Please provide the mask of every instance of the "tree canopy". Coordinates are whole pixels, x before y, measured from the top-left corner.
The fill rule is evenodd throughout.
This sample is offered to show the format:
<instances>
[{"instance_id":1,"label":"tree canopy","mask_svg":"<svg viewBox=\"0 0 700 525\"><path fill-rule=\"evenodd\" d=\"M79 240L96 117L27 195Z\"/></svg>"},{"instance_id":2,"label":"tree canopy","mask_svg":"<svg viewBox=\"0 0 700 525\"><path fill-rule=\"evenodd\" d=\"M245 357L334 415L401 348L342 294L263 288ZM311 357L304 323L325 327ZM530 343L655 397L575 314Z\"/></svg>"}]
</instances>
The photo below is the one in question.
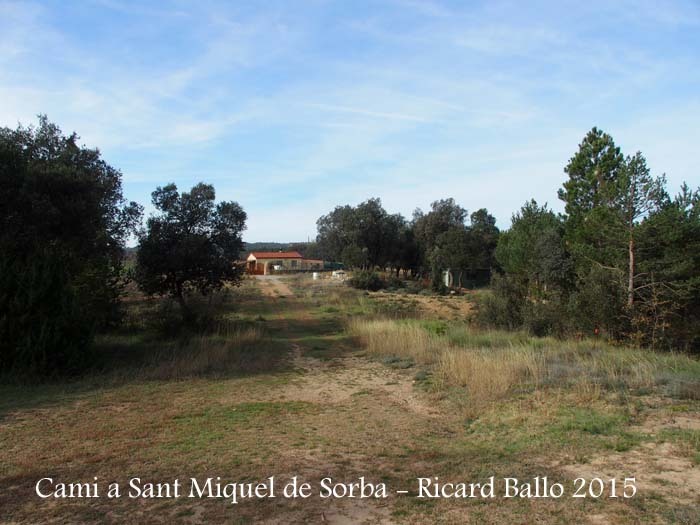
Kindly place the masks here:
<instances>
[{"instance_id":1,"label":"tree canopy","mask_svg":"<svg viewBox=\"0 0 700 525\"><path fill-rule=\"evenodd\" d=\"M665 175L653 177L641 152L625 157L610 135L594 127L584 138L564 170L568 177L558 195L564 201L566 213L560 218L531 200L513 218L511 228L501 236L495 255L503 271L494 288L497 297L488 308L487 317L504 320L503 325L521 325L546 333L576 330L598 333L644 345L697 349L700 345L698 324L700 297L700 261L697 254L700 246L700 225L699 194L684 185L673 200L667 195Z\"/></svg>"},{"instance_id":2,"label":"tree canopy","mask_svg":"<svg viewBox=\"0 0 700 525\"><path fill-rule=\"evenodd\" d=\"M487 282L491 267L495 264L494 253L499 232L495 225L495 218L485 209L480 209L469 216L468 211L449 198L433 202L429 212L415 211L411 223L399 214L391 214L384 210L379 199L370 199L356 206L344 205L319 218L317 222L318 231L317 242L320 252L326 259L340 261L350 267L366 269L383 268L417 276L431 273L438 283L442 270L449 269L456 271L457 282L461 284L463 276L473 282Z\"/></svg>"},{"instance_id":3,"label":"tree canopy","mask_svg":"<svg viewBox=\"0 0 700 525\"><path fill-rule=\"evenodd\" d=\"M98 150L80 146L77 134L65 135L42 115L37 127L0 128L0 370L18 370L22 373L42 375L76 371L90 364L89 346L95 329L117 321L119 314L118 297L123 276L122 260L125 241L140 220L141 208L135 203L127 203L122 194L121 173L103 160Z\"/></svg>"},{"instance_id":4,"label":"tree canopy","mask_svg":"<svg viewBox=\"0 0 700 525\"><path fill-rule=\"evenodd\" d=\"M243 248L242 233L245 228L246 214L240 205L235 202L221 202L215 205L215 191L212 185L199 183L188 192L179 193L175 184L158 187L152 194L152 203L159 212L148 218L145 230L140 233L135 275L140 288L148 294L170 295L180 303L184 317L190 321L191 312L186 299L188 294L195 291L205 295L222 288L226 284L239 285L244 268L236 263Z\"/></svg>"}]
</instances>

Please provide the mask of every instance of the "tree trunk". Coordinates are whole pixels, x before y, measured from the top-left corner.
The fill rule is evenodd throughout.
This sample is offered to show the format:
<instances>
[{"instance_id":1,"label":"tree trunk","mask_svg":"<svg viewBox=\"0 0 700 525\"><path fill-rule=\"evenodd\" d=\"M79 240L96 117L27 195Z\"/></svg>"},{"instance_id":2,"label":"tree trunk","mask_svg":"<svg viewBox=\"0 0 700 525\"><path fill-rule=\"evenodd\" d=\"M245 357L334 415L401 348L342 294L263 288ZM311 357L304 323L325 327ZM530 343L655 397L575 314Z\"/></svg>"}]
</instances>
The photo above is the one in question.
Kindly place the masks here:
<instances>
[{"instance_id":1,"label":"tree trunk","mask_svg":"<svg viewBox=\"0 0 700 525\"><path fill-rule=\"evenodd\" d=\"M629 308L632 308L634 304L634 277L635 265L634 238L630 233L628 248L629 265L628 272L628 295L627 304Z\"/></svg>"}]
</instances>

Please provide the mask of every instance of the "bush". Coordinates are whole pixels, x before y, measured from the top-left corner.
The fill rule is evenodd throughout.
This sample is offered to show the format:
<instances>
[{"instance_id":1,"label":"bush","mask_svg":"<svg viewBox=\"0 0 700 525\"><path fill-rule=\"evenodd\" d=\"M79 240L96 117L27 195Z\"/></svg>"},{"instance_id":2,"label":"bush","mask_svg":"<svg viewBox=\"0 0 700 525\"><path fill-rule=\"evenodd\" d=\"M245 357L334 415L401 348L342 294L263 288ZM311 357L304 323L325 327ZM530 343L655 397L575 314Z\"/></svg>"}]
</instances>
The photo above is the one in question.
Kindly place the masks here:
<instances>
[{"instance_id":1,"label":"bush","mask_svg":"<svg viewBox=\"0 0 700 525\"><path fill-rule=\"evenodd\" d=\"M61 259L46 252L25 263L9 263L4 257L0 262L0 316L0 370L14 374L15 379L55 376L60 373L75 374L91 363L93 354L91 344L95 323L94 317L85 307L87 300L82 296L89 292L73 286Z\"/></svg>"},{"instance_id":2,"label":"bush","mask_svg":"<svg viewBox=\"0 0 700 525\"><path fill-rule=\"evenodd\" d=\"M513 330L523 326L523 306L525 299L525 291L521 285L513 279L506 276L495 274L492 280L492 293L483 295L477 307L476 321L485 326L491 326Z\"/></svg>"},{"instance_id":3,"label":"bush","mask_svg":"<svg viewBox=\"0 0 700 525\"><path fill-rule=\"evenodd\" d=\"M569 307L578 329L586 333L591 333L597 328L613 339L621 340L629 330L629 323L624 314L626 311L624 285L617 276L605 269L593 266L588 273L581 277L578 284L576 293L573 294Z\"/></svg>"},{"instance_id":4,"label":"bush","mask_svg":"<svg viewBox=\"0 0 700 525\"><path fill-rule=\"evenodd\" d=\"M362 271L356 272L348 282L351 287L364 290L377 291L386 287L386 283L376 272L363 270Z\"/></svg>"},{"instance_id":5,"label":"bush","mask_svg":"<svg viewBox=\"0 0 700 525\"><path fill-rule=\"evenodd\" d=\"M424 290L424 286L421 280L415 279L408 281L406 288L406 292L410 294L418 294Z\"/></svg>"},{"instance_id":6,"label":"bush","mask_svg":"<svg viewBox=\"0 0 700 525\"><path fill-rule=\"evenodd\" d=\"M567 319L566 310L558 300L551 300L547 302L526 302L522 310L523 326L527 331L533 335L541 337L548 336L562 336L566 330L567 324Z\"/></svg>"},{"instance_id":7,"label":"bush","mask_svg":"<svg viewBox=\"0 0 700 525\"><path fill-rule=\"evenodd\" d=\"M386 278L385 283L386 287L392 289L400 289L405 287L404 281L398 277L393 274Z\"/></svg>"},{"instance_id":8,"label":"bush","mask_svg":"<svg viewBox=\"0 0 700 525\"><path fill-rule=\"evenodd\" d=\"M431 275L431 290L436 293L442 295L446 294L448 290L446 286L443 281L442 271L438 266L432 268Z\"/></svg>"}]
</instances>

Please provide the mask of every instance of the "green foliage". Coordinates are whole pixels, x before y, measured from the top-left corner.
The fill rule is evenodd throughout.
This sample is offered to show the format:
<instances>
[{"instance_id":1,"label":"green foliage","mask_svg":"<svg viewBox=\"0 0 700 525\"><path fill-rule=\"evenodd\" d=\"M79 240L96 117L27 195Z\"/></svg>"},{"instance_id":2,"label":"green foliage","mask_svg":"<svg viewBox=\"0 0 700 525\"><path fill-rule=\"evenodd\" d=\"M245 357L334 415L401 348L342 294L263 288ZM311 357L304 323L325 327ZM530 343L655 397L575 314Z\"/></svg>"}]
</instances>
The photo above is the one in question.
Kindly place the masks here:
<instances>
[{"instance_id":1,"label":"green foliage","mask_svg":"<svg viewBox=\"0 0 700 525\"><path fill-rule=\"evenodd\" d=\"M135 275L140 288L147 294L169 295L179 301L185 321L192 321L192 313L186 302L186 295L195 291L205 296L222 288L226 283L235 285L240 283L243 270L241 265L235 264L243 247L241 235L245 227L246 214L236 202L221 202L215 206L215 192L213 186L201 183L181 195L174 184L157 188L152 194L153 204L160 213L149 217L146 230L140 233Z\"/></svg>"},{"instance_id":2,"label":"green foliage","mask_svg":"<svg viewBox=\"0 0 700 525\"><path fill-rule=\"evenodd\" d=\"M140 219L141 208L134 203L127 204L122 197L121 173L102 160L99 151L78 146L78 135L64 136L59 128L41 116L37 128L0 129L0 302L0 371L10 371L15 375L45 376L76 372L91 365L89 346L94 330L119 321L118 297L123 280L122 263L125 239Z\"/></svg>"},{"instance_id":3,"label":"green foliage","mask_svg":"<svg viewBox=\"0 0 700 525\"><path fill-rule=\"evenodd\" d=\"M572 295L569 307L572 320L572 325L587 334L594 333L596 329L614 339L621 339L627 331L626 319L623 315L626 299L623 286L620 281L620 276L603 268L593 265L588 270L579 272L576 290Z\"/></svg>"},{"instance_id":4,"label":"green foliage","mask_svg":"<svg viewBox=\"0 0 700 525\"><path fill-rule=\"evenodd\" d=\"M350 267L369 269L377 267L389 267L410 269L414 258L412 237L408 232L408 227L404 218L398 214L390 214L382 207L380 199L370 199L354 207L347 205L337 207L330 213L319 218L317 222L318 233L317 240L319 253L327 260L341 261Z\"/></svg>"},{"instance_id":5,"label":"green foliage","mask_svg":"<svg viewBox=\"0 0 700 525\"><path fill-rule=\"evenodd\" d=\"M638 270L648 262L648 253L639 246L647 240L641 238L644 222L659 211L667 198L664 177L652 177L642 154L638 152L633 156L624 158L610 136L595 128L585 138L565 169L569 176L558 196L566 202L566 239L576 265L584 304L592 300L601 304L601 310L613 317L605 319L609 334L630 335L630 329L636 330L636 342L649 341L645 323L649 308L643 301L644 291L654 286L651 274ZM596 290L603 295L591 298L591 290ZM618 300L620 295L624 295L624 302L620 305Z\"/></svg>"},{"instance_id":6,"label":"green foliage","mask_svg":"<svg viewBox=\"0 0 700 525\"><path fill-rule=\"evenodd\" d=\"M690 350L700 350L700 192L691 190L684 184L679 194L663 203L660 209L651 214L641 223L637 236L638 250L645 255L638 263L639 278L635 298L635 312L632 321L636 330L642 337L642 342L654 346L682 348Z\"/></svg>"},{"instance_id":7,"label":"green foliage","mask_svg":"<svg viewBox=\"0 0 700 525\"><path fill-rule=\"evenodd\" d=\"M576 226L586 213L591 211L596 207L610 202L613 198L619 175L623 169L624 157L610 135L594 127L586 136L564 170L570 176L558 193L560 199L566 202L566 213L576 221Z\"/></svg>"},{"instance_id":8,"label":"green foliage","mask_svg":"<svg viewBox=\"0 0 700 525\"><path fill-rule=\"evenodd\" d=\"M440 260L434 250L433 255L431 274L431 279L430 283L432 291L439 294L443 294L447 293L447 287L444 282L443 277L442 265Z\"/></svg>"},{"instance_id":9,"label":"green foliage","mask_svg":"<svg viewBox=\"0 0 700 525\"><path fill-rule=\"evenodd\" d=\"M330 213L319 218L317 222L318 233L317 246L324 259L342 261L346 266L365 269L390 269L407 274L426 276L436 267L439 272L449 268L455 272L457 285L461 285L462 278L472 283L487 283L494 260L494 252L499 232L495 225L495 218L485 209L481 209L471 215L471 225L466 225L467 211L456 203L452 198L433 202L429 213L416 210L411 224L399 214L389 214L382 208L380 199L370 199L354 207L347 205L337 207ZM439 288L436 280L435 289Z\"/></svg>"},{"instance_id":10,"label":"green foliage","mask_svg":"<svg viewBox=\"0 0 700 525\"><path fill-rule=\"evenodd\" d=\"M526 203L513 217L511 228L499 238L495 256L505 275L493 278L493 294L480 309L480 319L485 323L492 315L494 325L511 329L522 327L537 335L561 334L567 324L565 306L572 284L573 276L571 260L564 244L562 220L545 206L541 207L533 200Z\"/></svg>"},{"instance_id":11,"label":"green foliage","mask_svg":"<svg viewBox=\"0 0 700 525\"><path fill-rule=\"evenodd\" d=\"M561 301L552 299L544 301L527 301L522 304L522 326L529 333L538 337L551 336L563 336L570 327L568 312L563 309Z\"/></svg>"},{"instance_id":12,"label":"green foliage","mask_svg":"<svg viewBox=\"0 0 700 525\"><path fill-rule=\"evenodd\" d=\"M625 158L609 134L594 128L586 136L564 170L569 175L558 195L566 204L566 215L561 218L532 200L513 216L512 227L500 236L495 255L504 275L493 279L493 293L484 300L478 315L481 321L504 327L522 327L537 335L563 335L567 332L599 333L616 340L626 340L636 345L697 350L700 346L700 216L700 194L684 185L676 199L669 199L665 189L665 177L652 177L641 152Z\"/></svg>"},{"instance_id":13,"label":"green foliage","mask_svg":"<svg viewBox=\"0 0 700 525\"><path fill-rule=\"evenodd\" d=\"M392 275L387 276L385 280L386 288L391 289L401 289L405 287L405 283L403 280L392 274Z\"/></svg>"},{"instance_id":14,"label":"green foliage","mask_svg":"<svg viewBox=\"0 0 700 525\"><path fill-rule=\"evenodd\" d=\"M452 229L464 228L467 215L467 210L458 205L452 198L435 201L431 205L431 211L427 213L423 213L419 208L414 212L413 219L413 230L422 258L422 263L424 267L430 267L429 257L436 245L438 237Z\"/></svg>"},{"instance_id":15,"label":"green foliage","mask_svg":"<svg viewBox=\"0 0 700 525\"><path fill-rule=\"evenodd\" d=\"M529 284L534 295L541 295L547 287L556 286L565 287L571 276L570 262L564 246L562 220L544 205L540 207L535 200L525 203L521 210L513 215L511 228L500 236L495 253L496 260L504 272L516 276Z\"/></svg>"},{"instance_id":16,"label":"green foliage","mask_svg":"<svg viewBox=\"0 0 700 525\"><path fill-rule=\"evenodd\" d=\"M477 305L477 321L481 324L505 329L514 330L520 328L523 324L523 307L526 295L526 289L521 281L507 274L494 274L491 283L492 293L484 295Z\"/></svg>"},{"instance_id":17,"label":"green foliage","mask_svg":"<svg viewBox=\"0 0 700 525\"><path fill-rule=\"evenodd\" d=\"M11 372L17 378L29 378L76 373L92 362L91 344L95 323L89 308L85 290L80 290L71 282L72 278L63 258L48 249L25 264L13 263L6 258L0 259L0 302L3 313L0 317L0 370Z\"/></svg>"},{"instance_id":18,"label":"green foliage","mask_svg":"<svg viewBox=\"0 0 700 525\"><path fill-rule=\"evenodd\" d=\"M348 283L351 287L371 291L377 291L385 288L387 283L383 280L379 274L373 271L362 270L362 271L355 272L352 278L348 280Z\"/></svg>"}]
</instances>

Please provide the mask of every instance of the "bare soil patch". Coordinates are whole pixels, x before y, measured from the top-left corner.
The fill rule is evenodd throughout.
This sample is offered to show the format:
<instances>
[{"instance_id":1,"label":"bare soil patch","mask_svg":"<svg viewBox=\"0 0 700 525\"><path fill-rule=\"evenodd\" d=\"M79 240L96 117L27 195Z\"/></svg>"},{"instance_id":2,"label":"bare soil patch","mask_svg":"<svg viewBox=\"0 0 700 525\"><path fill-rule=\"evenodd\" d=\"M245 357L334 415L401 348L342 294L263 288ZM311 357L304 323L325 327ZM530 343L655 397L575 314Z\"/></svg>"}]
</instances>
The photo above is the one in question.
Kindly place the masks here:
<instances>
[{"instance_id":1,"label":"bare soil patch","mask_svg":"<svg viewBox=\"0 0 700 525\"><path fill-rule=\"evenodd\" d=\"M261 286L261 290L264 295L268 297L283 297L294 296L293 292L287 283L285 282L283 277L272 275L267 275L263 276L254 276Z\"/></svg>"}]
</instances>

